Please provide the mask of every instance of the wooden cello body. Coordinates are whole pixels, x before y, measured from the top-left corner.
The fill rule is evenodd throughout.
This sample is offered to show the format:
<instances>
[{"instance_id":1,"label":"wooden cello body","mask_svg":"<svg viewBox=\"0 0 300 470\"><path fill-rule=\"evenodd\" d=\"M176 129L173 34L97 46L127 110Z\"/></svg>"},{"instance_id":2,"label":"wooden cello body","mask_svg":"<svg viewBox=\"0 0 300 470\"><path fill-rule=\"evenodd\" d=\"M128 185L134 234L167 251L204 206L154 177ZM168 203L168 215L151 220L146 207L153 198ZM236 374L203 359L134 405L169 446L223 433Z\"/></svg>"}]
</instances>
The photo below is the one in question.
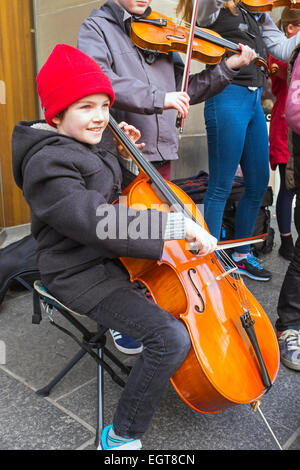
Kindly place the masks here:
<instances>
[{"instance_id":1,"label":"wooden cello body","mask_svg":"<svg viewBox=\"0 0 300 470\"><path fill-rule=\"evenodd\" d=\"M267 391L275 380L279 369L279 354L276 336L270 321L261 306L245 286L242 279L235 279L226 273L215 252L202 258L187 248L185 240L172 240L165 243L162 257L160 261L144 259L120 258L129 274L132 281L139 281L146 286L157 304L184 323L190 335L192 346L187 357L171 379L174 388L185 402L195 410L205 413L217 413L230 406L255 402ZM202 226L206 226L200 211L186 193L172 183L166 183L148 162L143 162L151 169L146 173L141 169L140 174L122 194L127 205L132 208L156 208L160 210L174 210L177 202ZM264 380L260 364L252 344L242 323L241 316L249 312L255 324L255 330L261 353L267 371L269 383Z\"/></svg>"}]
</instances>

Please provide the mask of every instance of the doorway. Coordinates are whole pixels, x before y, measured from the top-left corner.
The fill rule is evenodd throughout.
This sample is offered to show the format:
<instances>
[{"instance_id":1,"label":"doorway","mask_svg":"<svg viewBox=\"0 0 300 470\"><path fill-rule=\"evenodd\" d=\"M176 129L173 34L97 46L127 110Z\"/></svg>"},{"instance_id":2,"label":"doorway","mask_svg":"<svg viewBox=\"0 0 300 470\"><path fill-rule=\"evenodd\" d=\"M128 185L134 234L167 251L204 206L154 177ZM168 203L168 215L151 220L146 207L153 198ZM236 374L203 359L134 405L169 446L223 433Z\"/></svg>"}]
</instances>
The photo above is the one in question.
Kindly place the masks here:
<instances>
[{"instance_id":1,"label":"doorway","mask_svg":"<svg viewBox=\"0 0 300 470\"><path fill-rule=\"evenodd\" d=\"M11 162L11 137L14 125L21 120L33 120L38 118L38 111L35 78L36 74L34 37L33 4L32 0L0 0L0 134L0 156L1 160L0 185L0 228L30 223L30 211L21 191L16 185L14 181Z\"/></svg>"}]
</instances>

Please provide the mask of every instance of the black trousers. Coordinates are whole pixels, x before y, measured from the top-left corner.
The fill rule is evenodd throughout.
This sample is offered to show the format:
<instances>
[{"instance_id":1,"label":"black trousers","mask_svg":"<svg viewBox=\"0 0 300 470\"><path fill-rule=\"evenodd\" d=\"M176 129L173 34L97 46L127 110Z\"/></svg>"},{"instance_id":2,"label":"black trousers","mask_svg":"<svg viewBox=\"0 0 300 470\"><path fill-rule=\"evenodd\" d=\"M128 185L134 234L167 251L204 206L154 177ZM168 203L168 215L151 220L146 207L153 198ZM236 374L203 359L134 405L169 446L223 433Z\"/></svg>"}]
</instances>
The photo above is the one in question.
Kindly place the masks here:
<instances>
[{"instance_id":1,"label":"black trousers","mask_svg":"<svg viewBox=\"0 0 300 470\"><path fill-rule=\"evenodd\" d=\"M276 322L276 329L279 331L290 329L294 326L300 327L300 188L298 188L296 196L296 205L294 213L295 226L298 234L298 238L295 245L294 257L289 266L282 285L277 308L278 318Z\"/></svg>"},{"instance_id":2,"label":"black trousers","mask_svg":"<svg viewBox=\"0 0 300 470\"><path fill-rule=\"evenodd\" d=\"M137 358L130 373L113 418L113 425L116 433L124 437L141 438L147 429L164 391L171 377L184 360L191 346L189 334L183 322L157 306L154 302L148 300L141 289L133 289L123 288L115 291L89 312L89 316L101 324L126 334L143 343L144 350Z\"/></svg>"}]
</instances>

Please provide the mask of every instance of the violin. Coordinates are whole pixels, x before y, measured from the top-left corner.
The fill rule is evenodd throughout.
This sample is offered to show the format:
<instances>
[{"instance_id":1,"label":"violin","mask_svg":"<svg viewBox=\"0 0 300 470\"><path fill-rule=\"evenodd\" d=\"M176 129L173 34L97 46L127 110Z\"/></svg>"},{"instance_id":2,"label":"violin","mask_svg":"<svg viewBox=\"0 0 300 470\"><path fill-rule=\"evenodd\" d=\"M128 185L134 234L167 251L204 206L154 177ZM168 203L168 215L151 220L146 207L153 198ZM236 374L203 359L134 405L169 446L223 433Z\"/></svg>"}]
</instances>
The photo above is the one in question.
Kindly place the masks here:
<instances>
[{"instance_id":1,"label":"violin","mask_svg":"<svg viewBox=\"0 0 300 470\"><path fill-rule=\"evenodd\" d=\"M130 37L133 43L138 47L144 50L155 50L167 54L171 51L176 51L186 53L189 37L189 28L185 26L179 25L165 16L153 11L147 18L135 18L132 23ZM201 62L214 65L219 63L225 55L227 51L237 53L241 52L237 44L225 39L218 33L205 28L196 27L195 30L192 48L192 58ZM271 76L277 73L278 69L277 63L269 67L268 63L262 58L258 56L254 62L259 67L263 67L267 76Z\"/></svg>"},{"instance_id":2,"label":"violin","mask_svg":"<svg viewBox=\"0 0 300 470\"><path fill-rule=\"evenodd\" d=\"M186 404L198 412L211 414L239 404L254 403L270 389L277 376L279 368L279 356L278 343L271 322L259 303L245 286L240 276L234 274L237 269L229 256L220 249L218 258L214 252L201 258L187 246L185 240L171 240L165 242L162 256L159 261L147 259L119 258L129 273L131 282L138 281L147 288L156 303L180 321L184 322L190 336L192 345L186 358L171 379L172 385ZM165 181L154 167L135 146L127 136L117 125L116 121L110 116L108 127L116 138L126 149L140 169L139 174L123 192L120 202L132 208L137 207L154 208L158 210L182 212L207 229L201 213L196 205L185 192L173 183ZM225 262L227 256L230 269L226 270L220 262L219 257Z\"/></svg>"},{"instance_id":3,"label":"violin","mask_svg":"<svg viewBox=\"0 0 300 470\"><path fill-rule=\"evenodd\" d=\"M278 7L288 7L291 9L300 9L300 0L273 0L273 8Z\"/></svg>"},{"instance_id":4,"label":"violin","mask_svg":"<svg viewBox=\"0 0 300 470\"><path fill-rule=\"evenodd\" d=\"M248 10L253 11L265 12L270 11L274 8L279 7L283 7L287 6L291 9L300 9L300 0L243 0L242 3L246 6Z\"/></svg>"},{"instance_id":5,"label":"violin","mask_svg":"<svg viewBox=\"0 0 300 470\"><path fill-rule=\"evenodd\" d=\"M274 0L243 0L242 3L246 6L249 11L266 12L270 11L273 9L274 5Z\"/></svg>"}]
</instances>

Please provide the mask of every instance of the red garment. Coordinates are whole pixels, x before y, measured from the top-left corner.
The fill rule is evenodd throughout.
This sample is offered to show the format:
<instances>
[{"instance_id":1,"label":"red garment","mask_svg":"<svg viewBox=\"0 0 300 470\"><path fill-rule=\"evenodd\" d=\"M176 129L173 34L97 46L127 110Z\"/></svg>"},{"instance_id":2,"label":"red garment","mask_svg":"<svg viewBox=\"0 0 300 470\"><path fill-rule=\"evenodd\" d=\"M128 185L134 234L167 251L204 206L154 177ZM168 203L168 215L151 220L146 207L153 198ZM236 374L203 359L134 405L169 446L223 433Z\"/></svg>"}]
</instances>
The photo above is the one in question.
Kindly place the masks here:
<instances>
[{"instance_id":1,"label":"red garment","mask_svg":"<svg viewBox=\"0 0 300 470\"><path fill-rule=\"evenodd\" d=\"M288 144L288 125L285 118L285 110L288 91L287 80L287 76L288 64L279 60L269 56L269 64L274 63L278 64L279 70L277 74L273 77L271 77L272 85L272 94L276 97L276 101L272 110L271 117L269 134L270 152L270 163L272 170L275 170L277 165L280 163L287 163L289 157Z\"/></svg>"},{"instance_id":2,"label":"red garment","mask_svg":"<svg viewBox=\"0 0 300 470\"><path fill-rule=\"evenodd\" d=\"M165 165L158 169L158 171L165 180L170 181L171 179L171 163L169 160Z\"/></svg>"}]
</instances>

